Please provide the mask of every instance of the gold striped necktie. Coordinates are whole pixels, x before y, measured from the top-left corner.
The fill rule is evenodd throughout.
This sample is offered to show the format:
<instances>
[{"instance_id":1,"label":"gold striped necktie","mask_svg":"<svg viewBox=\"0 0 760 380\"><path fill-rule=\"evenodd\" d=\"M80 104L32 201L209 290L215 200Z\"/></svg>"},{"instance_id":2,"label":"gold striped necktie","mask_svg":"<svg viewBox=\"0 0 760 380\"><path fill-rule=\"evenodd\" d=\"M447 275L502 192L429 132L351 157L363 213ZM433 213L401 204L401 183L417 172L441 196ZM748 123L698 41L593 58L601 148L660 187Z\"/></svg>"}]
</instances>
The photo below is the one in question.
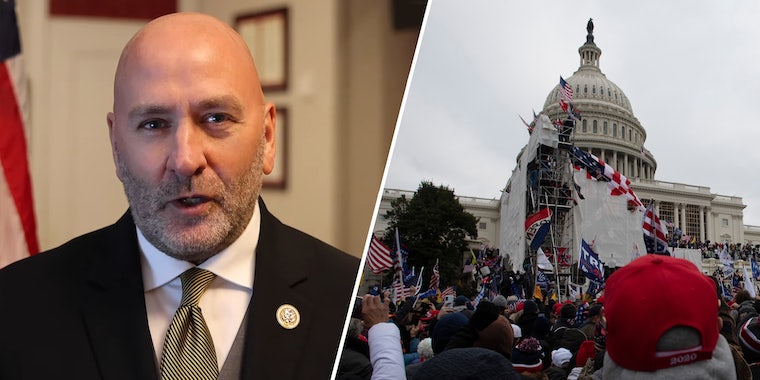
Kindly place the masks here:
<instances>
[{"instance_id":1,"label":"gold striped necktie","mask_svg":"<svg viewBox=\"0 0 760 380\"><path fill-rule=\"evenodd\" d=\"M200 298L214 278L214 274L206 270L195 267L188 270L180 275L182 286L182 300L169 326L164 344L160 366L161 380L217 379L219 373L217 359L212 339L198 304Z\"/></svg>"}]
</instances>

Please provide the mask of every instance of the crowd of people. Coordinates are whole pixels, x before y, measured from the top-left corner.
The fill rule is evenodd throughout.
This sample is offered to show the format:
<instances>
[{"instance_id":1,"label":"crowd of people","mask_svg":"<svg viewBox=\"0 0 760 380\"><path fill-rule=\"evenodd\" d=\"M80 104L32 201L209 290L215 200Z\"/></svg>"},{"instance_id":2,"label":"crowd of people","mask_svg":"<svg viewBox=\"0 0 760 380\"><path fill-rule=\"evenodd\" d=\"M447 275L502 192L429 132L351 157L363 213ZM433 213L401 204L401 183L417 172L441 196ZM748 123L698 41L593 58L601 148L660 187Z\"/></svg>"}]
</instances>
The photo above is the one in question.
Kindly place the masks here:
<instances>
[{"instance_id":1,"label":"crowd of people","mask_svg":"<svg viewBox=\"0 0 760 380\"><path fill-rule=\"evenodd\" d=\"M727 255L732 260L748 260L752 259L756 260L760 260L760 246L751 244L731 243L716 243L708 241L706 242L696 242L688 243L682 242L676 246L683 248L700 249L702 253L702 258L710 258L721 259L721 254Z\"/></svg>"},{"instance_id":2,"label":"crowd of people","mask_svg":"<svg viewBox=\"0 0 760 380\"><path fill-rule=\"evenodd\" d=\"M688 260L657 255L646 255L619 269L607 279L604 292L592 300L582 298L557 302L551 300L525 299L503 294L477 303L460 294L450 306L438 302L434 297L423 299L409 298L397 306L385 301L382 296L364 296L364 305L370 307L352 321L338 368L337 379L692 379L760 379L760 301L741 289L726 300L715 279L703 274Z\"/></svg>"}]
</instances>

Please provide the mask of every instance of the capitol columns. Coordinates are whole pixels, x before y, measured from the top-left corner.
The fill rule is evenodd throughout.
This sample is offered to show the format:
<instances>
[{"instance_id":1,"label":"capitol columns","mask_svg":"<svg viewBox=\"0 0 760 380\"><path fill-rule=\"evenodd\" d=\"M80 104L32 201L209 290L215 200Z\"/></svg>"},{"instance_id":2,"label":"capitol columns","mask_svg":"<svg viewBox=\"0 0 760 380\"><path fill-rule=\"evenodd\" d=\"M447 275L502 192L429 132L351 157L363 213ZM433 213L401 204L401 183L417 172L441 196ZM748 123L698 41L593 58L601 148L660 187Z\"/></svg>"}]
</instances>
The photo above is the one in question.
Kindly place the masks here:
<instances>
[{"instance_id":1,"label":"capitol columns","mask_svg":"<svg viewBox=\"0 0 760 380\"><path fill-rule=\"evenodd\" d=\"M674 228L680 228L680 215L679 213L680 203L673 202L673 214L674 222L673 220Z\"/></svg>"},{"instance_id":2,"label":"capitol columns","mask_svg":"<svg viewBox=\"0 0 760 380\"><path fill-rule=\"evenodd\" d=\"M699 206L700 236L700 242L704 242L705 240L705 235L706 221L704 216L705 206Z\"/></svg>"}]
</instances>

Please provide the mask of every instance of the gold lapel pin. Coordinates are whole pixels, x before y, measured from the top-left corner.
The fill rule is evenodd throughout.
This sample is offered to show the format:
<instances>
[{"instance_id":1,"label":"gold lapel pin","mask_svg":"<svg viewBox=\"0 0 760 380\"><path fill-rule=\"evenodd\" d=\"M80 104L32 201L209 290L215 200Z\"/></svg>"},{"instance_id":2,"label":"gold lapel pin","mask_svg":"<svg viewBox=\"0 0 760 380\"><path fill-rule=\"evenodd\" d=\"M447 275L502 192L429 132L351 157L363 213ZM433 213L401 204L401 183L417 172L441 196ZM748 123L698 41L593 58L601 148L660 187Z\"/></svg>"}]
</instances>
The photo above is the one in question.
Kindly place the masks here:
<instances>
[{"instance_id":1,"label":"gold lapel pin","mask_svg":"<svg viewBox=\"0 0 760 380\"><path fill-rule=\"evenodd\" d=\"M283 328L288 329L293 329L299 325L300 319L300 314L297 309L293 306L289 304L283 304L277 309L276 313L276 317L278 322Z\"/></svg>"}]
</instances>

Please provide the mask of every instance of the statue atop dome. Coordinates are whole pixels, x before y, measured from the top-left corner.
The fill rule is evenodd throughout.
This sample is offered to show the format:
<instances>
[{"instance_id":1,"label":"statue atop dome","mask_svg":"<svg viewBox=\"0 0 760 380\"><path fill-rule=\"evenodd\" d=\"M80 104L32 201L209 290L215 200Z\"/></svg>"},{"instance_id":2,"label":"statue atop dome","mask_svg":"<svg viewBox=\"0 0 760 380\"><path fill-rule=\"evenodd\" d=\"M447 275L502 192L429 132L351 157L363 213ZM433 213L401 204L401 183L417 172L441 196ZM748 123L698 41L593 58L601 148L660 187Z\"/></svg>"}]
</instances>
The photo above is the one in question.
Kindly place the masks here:
<instances>
[{"instance_id":1,"label":"statue atop dome","mask_svg":"<svg viewBox=\"0 0 760 380\"><path fill-rule=\"evenodd\" d=\"M594 19L590 18L587 24L586 28L588 33L586 43L589 44L594 44L594 38L593 33L594 27L593 20Z\"/></svg>"}]
</instances>

